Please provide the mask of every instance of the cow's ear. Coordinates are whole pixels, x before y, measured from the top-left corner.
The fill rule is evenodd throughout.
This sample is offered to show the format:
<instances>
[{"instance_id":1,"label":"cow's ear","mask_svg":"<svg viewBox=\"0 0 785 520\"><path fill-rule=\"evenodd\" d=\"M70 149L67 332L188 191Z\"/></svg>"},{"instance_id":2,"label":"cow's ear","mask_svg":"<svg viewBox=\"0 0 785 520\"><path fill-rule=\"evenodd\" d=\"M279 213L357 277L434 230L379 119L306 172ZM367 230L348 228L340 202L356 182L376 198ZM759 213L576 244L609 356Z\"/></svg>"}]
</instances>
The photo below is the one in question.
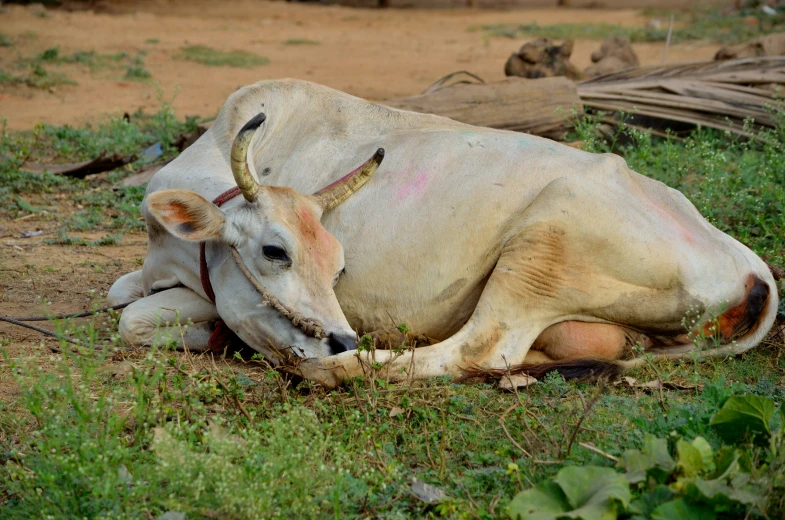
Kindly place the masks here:
<instances>
[{"instance_id":1,"label":"cow's ear","mask_svg":"<svg viewBox=\"0 0 785 520\"><path fill-rule=\"evenodd\" d=\"M147 198L147 208L158 221L173 235L185 240L194 241L201 241L219 238L225 222L225 215L218 207L194 192L183 190L163 190L150 194Z\"/></svg>"}]
</instances>

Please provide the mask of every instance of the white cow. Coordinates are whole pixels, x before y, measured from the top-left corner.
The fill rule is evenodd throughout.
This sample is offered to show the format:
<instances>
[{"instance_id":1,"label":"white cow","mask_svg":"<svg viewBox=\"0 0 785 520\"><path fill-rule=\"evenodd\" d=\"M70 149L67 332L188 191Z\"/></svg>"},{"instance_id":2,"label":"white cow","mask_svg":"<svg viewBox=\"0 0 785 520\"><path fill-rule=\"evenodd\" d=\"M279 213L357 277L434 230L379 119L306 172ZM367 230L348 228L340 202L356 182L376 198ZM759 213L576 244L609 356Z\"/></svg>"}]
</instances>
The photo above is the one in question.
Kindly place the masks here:
<instances>
[{"instance_id":1,"label":"white cow","mask_svg":"<svg viewBox=\"0 0 785 520\"><path fill-rule=\"evenodd\" d=\"M701 352L702 357L741 353L759 343L774 323L778 302L775 282L766 264L745 246L710 225L681 193L630 170L619 156L591 154L530 135L465 125L445 118L389 109L310 82L286 80L261 82L236 91L227 101L211 129L152 179L141 211L148 223L149 245L143 269L120 278L109 292L111 304L137 300L124 310L119 327L126 343L146 344L173 339L194 350L204 349L219 317L246 343L275 361L285 351L309 359L299 365L300 372L329 386L361 372L353 330L372 331L397 323L442 342L399 355L377 351L376 361L392 359L392 379L458 374L466 367L500 368L526 363L522 369L573 367L579 375L629 355L631 345L638 343L659 356L680 356L695 349L690 333L705 332L720 340L715 348ZM377 148L385 148L387 157L367 185L348 198L373 172L380 159L378 155L344 180L313 197L307 196L356 168ZM200 279L198 244L207 239L205 273L214 287L214 305ZM239 183L245 196L232 198L220 208L209 202ZM258 118L242 133L240 128L262 111L267 116ZM180 334L186 319L194 324ZM343 272L333 292L331 282Z\"/></svg>"}]
</instances>

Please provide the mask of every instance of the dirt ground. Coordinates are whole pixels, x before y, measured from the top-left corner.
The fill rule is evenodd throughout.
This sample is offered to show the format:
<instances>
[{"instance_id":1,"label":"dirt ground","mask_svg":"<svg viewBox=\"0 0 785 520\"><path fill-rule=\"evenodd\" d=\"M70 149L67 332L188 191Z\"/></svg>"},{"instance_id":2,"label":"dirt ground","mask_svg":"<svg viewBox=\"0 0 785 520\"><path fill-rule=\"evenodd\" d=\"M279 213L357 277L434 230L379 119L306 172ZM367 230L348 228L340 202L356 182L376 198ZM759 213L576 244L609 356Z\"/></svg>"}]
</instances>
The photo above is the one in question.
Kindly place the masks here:
<instances>
[{"instance_id":1,"label":"dirt ground","mask_svg":"<svg viewBox=\"0 0 785 520\"><path fill-rule=\"evenodd\" d=\"M383 10L296 3L235 0L221 2L168 0L115 3L110 12L40 10L40 6L6 6L0 17L0 29L15 45L0 48L0 67L56 46L61 56L78 51L146 53L144 66L152 73L152 79L145 82L122 80L122 71L91 73L84 65L60 65L58 71L79 82L76 86L60 85L44 91L23 86L0 86L0 116L7 117L10 129L29 129L37 122L78 125L111 114L120 115L140 109L150 112L159 109L158 88L168 100L178 91L173 104L179 115L214 116L226 97L239 86L270 78L295 77L320 83L372 100L417 94L439 77L457 70L468 70L488 80L502 79L505 60L526 40L485 36L483 32L469 30L472 26L494 24L606 23L640 27L648 21L640 10L626 9L617 10L542 8L506 11L474 9L430 10L392 9ZM269 58L270 64L249 69L204 66L175 58L185 45L203 45L222 50L246 50ZM668 62L709 59L718 46L689 43L670 47ZM661 62L664 43L642 43L634 45L643 65ZM573 62L581 69L589 64L591 52L599 48L599 41L576 41ZM319 44L292 45L285 42L303 38Z\"/></svg>"}]
</instances>

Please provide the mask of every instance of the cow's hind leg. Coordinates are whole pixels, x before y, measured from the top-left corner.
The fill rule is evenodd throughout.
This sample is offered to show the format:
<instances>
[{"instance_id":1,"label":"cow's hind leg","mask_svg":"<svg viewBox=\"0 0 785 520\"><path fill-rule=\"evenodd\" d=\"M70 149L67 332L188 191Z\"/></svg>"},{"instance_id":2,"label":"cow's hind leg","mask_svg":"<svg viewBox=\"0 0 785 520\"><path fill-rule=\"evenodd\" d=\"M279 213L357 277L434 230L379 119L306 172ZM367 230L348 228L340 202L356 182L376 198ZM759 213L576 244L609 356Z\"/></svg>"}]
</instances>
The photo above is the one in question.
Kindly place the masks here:
<instances>
[{"instance_id":1,"label":"cow's hind leg","mask_svg":"<svg viewBox=\"0 0 785 520\"><path fill-rule=\"evenodd\" d=\"M214 304L206 300L190 289L182 287L176 287L137 300L124 309L119 322L120 335L125 343L131 346L148 346L175 345L179 348L186 348L196 351L207 350L209 338L214 329L214 321L219 318Z\"/></svg>"}]
</instances>

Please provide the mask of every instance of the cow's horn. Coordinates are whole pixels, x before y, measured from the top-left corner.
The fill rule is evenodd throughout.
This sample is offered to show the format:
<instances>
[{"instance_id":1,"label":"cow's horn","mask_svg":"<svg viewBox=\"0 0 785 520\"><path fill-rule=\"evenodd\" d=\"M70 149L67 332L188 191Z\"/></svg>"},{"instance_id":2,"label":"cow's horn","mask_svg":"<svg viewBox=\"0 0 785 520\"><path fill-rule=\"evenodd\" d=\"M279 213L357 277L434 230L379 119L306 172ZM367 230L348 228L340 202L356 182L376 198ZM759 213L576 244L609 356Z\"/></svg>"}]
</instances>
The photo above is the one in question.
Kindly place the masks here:
<instances>
[{"instance_id":1,"label":"cow's horn","mask_svg":"<svg viewBox=\"0 0 785 520\"><path fill-rule=\"evenodd\" d=\"M236 182L243 194L246 200L250 202L254 201L260 189L260 186L253 177L250 172L247 161L248 148L255 131L266 119L265 113L260 113L244 125L234 140L231 151L231 168Z\"/></svg>"},{"instance_id":2,"label":"cow's horn","mask_svg":"<svg viewBox=\"0 0 785 520\"><path fill-rule=\"evenodd\" d=\"M330 210L344 201L361 187L373 176L384 157L385 152L383 148L379 148L373 156L361 166L337 181L321 190L314 195L319 205L326 211Z\"/></svg>"}]
</instances>

